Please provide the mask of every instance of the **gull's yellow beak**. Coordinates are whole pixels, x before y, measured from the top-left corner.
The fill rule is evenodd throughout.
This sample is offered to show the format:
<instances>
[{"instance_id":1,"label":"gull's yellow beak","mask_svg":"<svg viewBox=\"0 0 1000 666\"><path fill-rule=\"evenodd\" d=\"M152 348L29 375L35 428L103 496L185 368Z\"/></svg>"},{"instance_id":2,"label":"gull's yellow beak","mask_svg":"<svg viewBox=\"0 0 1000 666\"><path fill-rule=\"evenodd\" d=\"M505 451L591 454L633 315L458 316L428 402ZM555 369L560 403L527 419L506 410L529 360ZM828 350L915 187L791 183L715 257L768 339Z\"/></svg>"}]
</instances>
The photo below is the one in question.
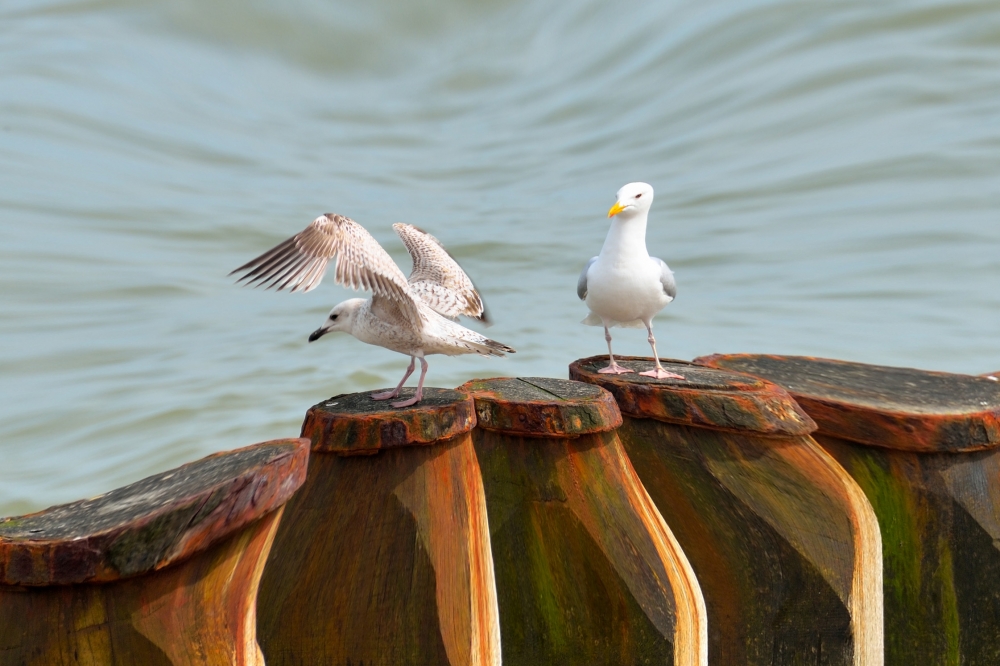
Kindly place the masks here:
<instances>
[{"instance_id":1,"label":"gull's yellow beak","mask_svg":"<svg viewBox=\"0 0 1000 666\"><path fill-rule=\"evenodd\" d=\"M625 209L625 206L620 203L622 202L617 202L608 212L608 219L616 215Z\"/></svg>"}]
</instances>

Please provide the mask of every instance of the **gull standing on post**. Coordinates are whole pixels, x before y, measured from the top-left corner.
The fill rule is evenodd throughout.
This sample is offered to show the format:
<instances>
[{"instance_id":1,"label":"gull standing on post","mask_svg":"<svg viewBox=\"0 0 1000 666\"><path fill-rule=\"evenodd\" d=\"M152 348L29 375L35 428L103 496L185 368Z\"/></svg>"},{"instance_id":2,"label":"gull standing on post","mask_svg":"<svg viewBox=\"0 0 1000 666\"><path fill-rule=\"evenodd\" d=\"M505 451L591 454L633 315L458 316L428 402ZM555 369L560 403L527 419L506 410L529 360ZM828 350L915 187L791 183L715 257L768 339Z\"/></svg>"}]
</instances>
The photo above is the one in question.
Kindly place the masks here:
<instances>
[{"instance_id":1,"label":"gull standing on post","mask_svg":"<svg viewBox=\"0 0 1000 666\"><path fill-rule=\"evenodd\" d=\"M394 223L393 228L403 241L413 261L413 269L408 280L389 255L361 225L343 215L326 214L317 218L303 231L230 273L245 273L237 282L307 292L319 285L331 260L336 259L335 282L349 288L370 290L372 295L369 299L354 298L335 305L322 326L309 336L309 343L330 332L343 331L366 343L387 348L412 357L408 369L395 389L370 395L376 401L397 397L420 359L421 372L415 394L411 399L390 403L395 407L406 407L420 402L428 364L424 356L432 354L458 355L471 353L501 357L516 350L455 323L460 314L488 323L482 299L469 278L436 238L412 225Z\"/></svg>"},{"instance_id":2,"label":"gull standing on post","mask_svg":"<svg viewBox=\"0 0 1000 666\"><path fill-rule=\"evenodd\" d=\"M652 328L652 318L677 296L674 276L665 262L648 254L645 242L647 217L653 198L653 188L645 183L638 182L625 185L617 192L617 201L607 214L614 219L599 255L590 259L580 274L577 289L578 297L586 303L591 312L581 323L604 327L610 360L609 365L597 372L615 374L633 372L617 364L612 353L610 328L616 326L635 328L646 327L655 363L655 368L638 374L659 379L668 378L685 379L680 375L666 371L660 364Z\"/></svg>"}]
</instances>

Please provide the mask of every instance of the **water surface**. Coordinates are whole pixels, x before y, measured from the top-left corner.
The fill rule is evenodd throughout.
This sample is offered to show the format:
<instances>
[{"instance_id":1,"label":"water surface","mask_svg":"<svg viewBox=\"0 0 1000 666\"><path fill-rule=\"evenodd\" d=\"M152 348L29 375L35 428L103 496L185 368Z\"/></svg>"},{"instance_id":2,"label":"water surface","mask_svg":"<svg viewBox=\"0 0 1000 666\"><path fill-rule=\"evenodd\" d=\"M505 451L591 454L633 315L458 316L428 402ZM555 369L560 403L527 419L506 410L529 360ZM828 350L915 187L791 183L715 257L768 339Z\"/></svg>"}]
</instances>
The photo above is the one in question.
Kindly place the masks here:
<instances>
[{"instance_id":1,"label":"water surface","mask_svg":"<svg viewBox=\"0 0 1000 666\"><path fill-rule=\"evenodd\" d=\"M451 387L477 376L565 375L569 361L605 351L601 330L578 325L587 312L574 293L578 271L602 244L614 193L623 183L643 179L656 187L647 245L676 271L680 295L656 321L660 352L681 360L712 352L767 352L814 355L968 373L1000 370L1000 2L601 2L420 0L405 2L300 0L9 0L0 7L0 451L0 515L20 513L98 493L209 453L296 433L308 406L337 393L394 385L407 359L341 335L305 342L333 304L353 294L329 283L304 296L236 288L226 273L329 211L348 215L364 224L409 272L408 259L390 224L416 223L441 239L477 281L497 322L487 333L519 350L508 360L430 357L429 384ZM643 331L616 331L617 352L647 354Z\"/></svg>"}]
</instances>

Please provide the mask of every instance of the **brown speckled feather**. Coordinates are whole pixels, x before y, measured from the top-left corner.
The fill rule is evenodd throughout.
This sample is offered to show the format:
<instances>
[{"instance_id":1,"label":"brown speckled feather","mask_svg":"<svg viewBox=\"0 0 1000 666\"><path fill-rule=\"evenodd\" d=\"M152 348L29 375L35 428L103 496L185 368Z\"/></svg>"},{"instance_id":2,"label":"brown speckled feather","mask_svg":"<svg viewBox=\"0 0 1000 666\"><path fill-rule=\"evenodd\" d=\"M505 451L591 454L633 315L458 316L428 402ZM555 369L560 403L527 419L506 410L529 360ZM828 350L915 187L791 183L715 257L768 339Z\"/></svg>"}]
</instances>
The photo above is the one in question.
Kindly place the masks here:
<instances>
[{"instance_id":1,"label":"brown speckled feather","mask_svg":"<svg viewBox=\"0 0 1000 666\"><path fill-rule=\"evenodd\" d=\"M441 315L455 319L461 314L489 323L481 296L468 276L435 237L412 225L397 223L392 226L404 243L413 261L413 269L409 277L409 282L412 293Z\"/></svg>"},{"instance_id":2,"label":"brown speckled feather","mask_svg":"<svg viewBox=\"0 0 1000 666\"><path fill-rule=\"evenodd\" d=\"M230 273L245 273L237 282L281 290L310 291L319 285L331 260L336 258L335 282L353 289L371 290L374 297L384 297L394 302L408 319L419 326L421 321L414 301L415 295L401 270L372 236L359 224L347 217L329 213L315 219L306 229Z\"/></svg>"}]
</instances>

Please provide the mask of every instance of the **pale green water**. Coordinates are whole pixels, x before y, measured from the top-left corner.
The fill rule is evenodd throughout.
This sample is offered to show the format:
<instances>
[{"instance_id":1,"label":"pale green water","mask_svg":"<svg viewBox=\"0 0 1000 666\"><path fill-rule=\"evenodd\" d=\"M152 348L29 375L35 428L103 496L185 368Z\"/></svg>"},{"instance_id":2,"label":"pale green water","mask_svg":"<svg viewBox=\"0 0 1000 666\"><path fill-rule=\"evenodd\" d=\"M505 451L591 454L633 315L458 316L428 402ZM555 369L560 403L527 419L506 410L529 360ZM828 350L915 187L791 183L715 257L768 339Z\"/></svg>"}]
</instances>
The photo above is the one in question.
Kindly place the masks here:
<instances>
[{"instance_id":1,"label":"pale green water","mask_svg":"<svg viewBox=\"0 0 1000 666\"><path fill-rule=\"evenodd\" d=\"M557 2L245 0L4 0L0 10L0 515L18 513L98 493L217 450L296 433L306 408L333 394L395 384L407 359L338 335L308 346L306 336L347 292L330 284L303 296L235 288L225 273L331 210L364 223L409 272L409 263L390 223L407 220L443 240L481 287L497 324L488 334L519 349L509 360L431 357L429 385L454 386L470 378L503 375L565 375L570 360L604 352L601 330L578 325L586 310L573 293L579 268L602 244L615 191L628 180L648 180L657 190L647 244L676 270L680 296L657 321L662 355L685 359L706 353L750 351L806 354L973 373L1000 370L1000 2ZM615 349L624 354L647 354L643 331L619 331Z\"/></svg>"}]
</instances>

